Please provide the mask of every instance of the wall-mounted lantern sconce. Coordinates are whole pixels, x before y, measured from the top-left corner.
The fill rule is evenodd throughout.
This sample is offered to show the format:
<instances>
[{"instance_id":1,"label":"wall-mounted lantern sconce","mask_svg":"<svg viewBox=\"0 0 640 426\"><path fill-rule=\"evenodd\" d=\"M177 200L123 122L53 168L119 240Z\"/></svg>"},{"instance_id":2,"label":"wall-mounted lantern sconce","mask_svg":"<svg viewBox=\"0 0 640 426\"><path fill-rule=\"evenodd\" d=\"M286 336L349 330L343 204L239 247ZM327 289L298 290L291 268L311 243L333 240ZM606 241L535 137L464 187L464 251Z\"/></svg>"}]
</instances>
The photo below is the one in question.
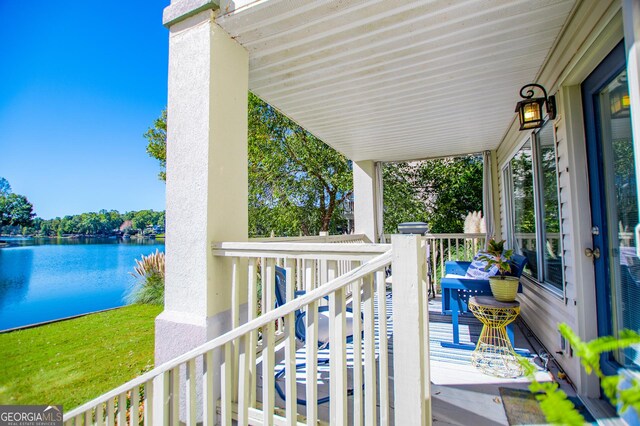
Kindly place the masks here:
<instances>
[{"instance_id":1,"label":"wall-mounted lantern sconce","mask_svg":"<svg viewBox=\"0 0 640 426\"><path fill-rule=\"evenodd\" d=\"M555 96L547 96L547 92L543 86L536 84L530 84L523 86L520 90L520 96L524 99L518 103L515 111L519 114L520 130L527 130L541 127L544 120L543 106L546 102L546 111L550 120L555 119L556 115ZM534 98L534 88L539 88L543 93L544 97Z\"/></svg>"}]
</instances>

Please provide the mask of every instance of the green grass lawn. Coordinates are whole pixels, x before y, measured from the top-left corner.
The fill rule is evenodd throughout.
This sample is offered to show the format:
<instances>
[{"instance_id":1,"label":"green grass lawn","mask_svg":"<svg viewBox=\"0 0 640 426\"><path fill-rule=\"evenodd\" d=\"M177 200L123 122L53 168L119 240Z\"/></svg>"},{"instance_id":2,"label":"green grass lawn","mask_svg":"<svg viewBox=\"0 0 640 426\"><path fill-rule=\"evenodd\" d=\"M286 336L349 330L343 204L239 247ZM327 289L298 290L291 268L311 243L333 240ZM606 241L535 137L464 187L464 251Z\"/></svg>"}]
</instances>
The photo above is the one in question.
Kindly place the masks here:
<instances>
[{"instance_id":1,"label":"green grass lawn","mask_svg":"<svg viewBox=\"0 0 640 426\"><path fill-rule=\"evenodd\" d=\"M106 312L89 315L80 318L0 335L0 404L62 404L66 411L90 400L152 368L154 356L154 319L162 310L161 306L133 305Z\"/></svg>"}]
</instances>

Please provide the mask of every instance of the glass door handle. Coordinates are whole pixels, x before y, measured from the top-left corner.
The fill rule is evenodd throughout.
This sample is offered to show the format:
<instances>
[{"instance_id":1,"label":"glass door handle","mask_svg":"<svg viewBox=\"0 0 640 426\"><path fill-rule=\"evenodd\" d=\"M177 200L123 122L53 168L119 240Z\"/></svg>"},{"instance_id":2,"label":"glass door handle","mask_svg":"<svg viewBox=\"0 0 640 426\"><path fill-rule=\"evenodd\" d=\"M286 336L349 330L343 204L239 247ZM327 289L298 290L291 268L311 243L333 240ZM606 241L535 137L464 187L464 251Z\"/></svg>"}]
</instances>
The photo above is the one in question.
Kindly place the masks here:
<instances>
[{"instance_id":1,"label":"glass door handle","mask_svg":"<svg viewBox=\"0 0 640 426\"><path fill-rule=\"evenodd\" d=\"M601 252L600 254L600 249L597 247L593 249L589 248L586 248L585 251L585 256L590 257L591 257L595 260L600 258Z\"/></svg>"}]
</instances>

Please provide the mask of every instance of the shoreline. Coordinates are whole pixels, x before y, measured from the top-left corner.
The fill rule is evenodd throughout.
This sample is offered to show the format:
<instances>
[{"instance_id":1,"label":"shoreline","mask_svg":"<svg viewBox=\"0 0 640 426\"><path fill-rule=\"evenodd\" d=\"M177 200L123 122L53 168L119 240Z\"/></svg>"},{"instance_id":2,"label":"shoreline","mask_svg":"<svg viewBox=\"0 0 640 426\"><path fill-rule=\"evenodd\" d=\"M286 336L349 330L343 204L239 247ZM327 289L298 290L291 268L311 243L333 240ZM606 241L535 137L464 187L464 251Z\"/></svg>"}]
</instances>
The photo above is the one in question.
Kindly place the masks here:
<instances>
[{"instance_id":1,"label":"shoreline","mask_svg":"<svg viewBox=\"0 0 640 426\"><path fill-rule=\"evenodd\" d=\"M4 311L0 323L0 334L44 325L127 306L127 296L139 284L130 276L131 268L135 267L134 260L158 250L164 251L164 240L133 240L129 241L89 239L72 240L38 239L30 239L26 241L9 241L8 247L0 247L0 283L15 281L15 285L6 287L10 302ZM46 300L48 306L45 312L40 312L39 300ZM56 278L59 273L65 273L64 279ZM43 285L34 287L35 282ZM7 314L15 311L15 315Z\"/></svg>"},{"instance_id":2,"label":"shoreline","mask_svg":"<svg viewBox=\"0 0 640 426\"><path fill-rule=\"evenodd\" d=\"M84 240L88 239L103 240L116 240L120 241L139 240L152 240L164 243L166 237L162 234L161 236L156 236L152 238L148 236L140 236L134 235L127 238L115 235L110 236L94 235L76 235L54 236L14 236L0 235L0 248L8 248L16 245L15 243L34 240L45 240L49 241L70 240Z\"/></svg>"},{"instance_id":3,"label":"shoreline","mask_svg":"<svg viewBox=\"0 0 640 426\"><path fill-rule=\"evenodd\" d=\"M89 315L101 313L111 311L133 305L127 304L111 308L108 308L96 311L73 315L57 319L49 320L27 325L19 326L7 329L0 330L0 335L2 334L34 328L46 325L65 321L83 317Z\"/></svg>"}]
</instances>

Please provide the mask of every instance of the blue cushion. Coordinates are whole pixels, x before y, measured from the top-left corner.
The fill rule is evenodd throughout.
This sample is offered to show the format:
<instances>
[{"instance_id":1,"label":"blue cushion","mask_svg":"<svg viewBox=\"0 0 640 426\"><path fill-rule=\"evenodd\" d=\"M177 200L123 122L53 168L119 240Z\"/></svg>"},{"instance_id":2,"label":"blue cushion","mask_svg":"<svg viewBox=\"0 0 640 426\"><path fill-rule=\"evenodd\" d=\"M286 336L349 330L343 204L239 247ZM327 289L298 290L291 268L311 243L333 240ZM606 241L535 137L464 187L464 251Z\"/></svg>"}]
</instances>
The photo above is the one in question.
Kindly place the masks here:
<instances>
[{"instance_id":1,"label":"blue cushion","mask_svg":"<svg viewBox=\"0 0 640 426\"><path fill-rule=\"evenodd\" d=\"M478 279L487 279L490 277L497 275L499 271L498 267L494 265L487 269L487 261L480 259L480 256L490 256L484 252L479 252L474 256L473 260L467 270L465 275L467 278Z\"/></svg>"}]
</instances>

